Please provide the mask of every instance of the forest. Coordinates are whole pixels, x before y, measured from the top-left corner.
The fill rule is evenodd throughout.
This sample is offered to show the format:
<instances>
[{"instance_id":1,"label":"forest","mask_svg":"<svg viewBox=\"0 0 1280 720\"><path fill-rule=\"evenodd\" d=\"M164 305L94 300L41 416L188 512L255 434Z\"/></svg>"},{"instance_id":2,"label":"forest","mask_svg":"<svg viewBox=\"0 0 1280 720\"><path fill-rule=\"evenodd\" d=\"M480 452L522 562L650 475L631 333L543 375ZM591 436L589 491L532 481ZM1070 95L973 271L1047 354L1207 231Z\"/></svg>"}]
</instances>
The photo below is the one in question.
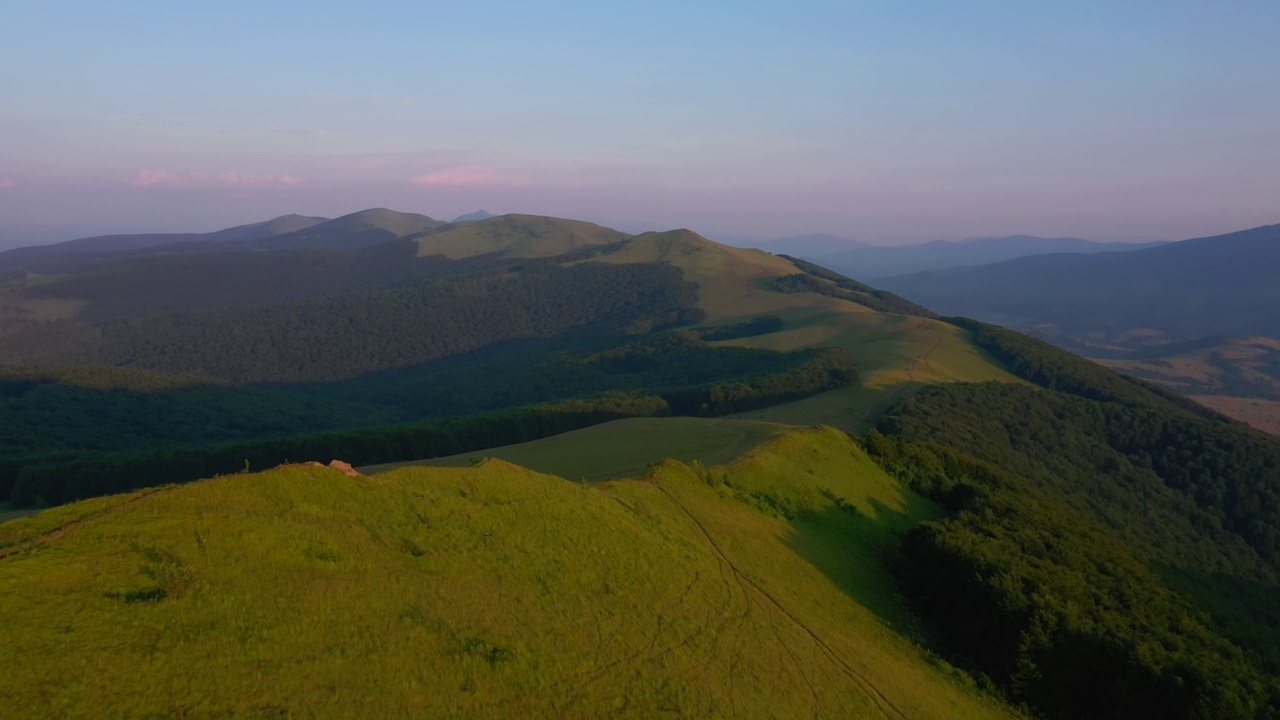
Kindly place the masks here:
<instances>
[{"instance_id":1,"label":"forest","mask_svg":"<svg viewBox=\"0 0 1280 720\"><path fill-rule=\"evenodd\" d=\"M494 343L518 339L558 337L573 333L603 336L645 332L699 320L695 284L684 280L680 269L670 265L585 263L564 267L548 262L527 262L522 265L455 277L433 278L368 293L313 298L293 302L164 313L124 318L88 328L81 322L56 324L8 348L9 364L48 364L48 360L198 374L240 383L331 381L416 365L477 350Z\"/></svg>"},{"instance_id":2,"label":"forest","mask_svg":"<svg viewBox=\"0 0 1280 720\"><path fill-rule=\"evenodd\" d=\"M969 321L956 321L1033 386L998 384L952 384L929 387L893 406L866 440L869 450L915 489L945 507L949 514L910 533L896 568L904 593L945 654L995 682L1011 697L1052 718L1280 718L1280 535L1280 441L1031 338Z\"/></svg>"},{"instance_id":3,"label":"forest","mask_svg":"<svg viewBox=\"0 0 1280 720\"><path fill-rule=\"evenodd\" d=\"M567 351L554 345L498 348L484 356L334 384L242 387L112 369L80 369L76 372L29 369L0 376L0 419L7 421L0 437L0 495L19 505L55 504L130 487L192 479L239 470L246 459L259 468L293 459L337 458L367 464L418 459L525 441L620 417L659 415L724 415L796 399L854 382L857 372L852 352L838 348L780 352L708 345L691 332L677 331L591 351Z\"/></svg>"}]
</instances>

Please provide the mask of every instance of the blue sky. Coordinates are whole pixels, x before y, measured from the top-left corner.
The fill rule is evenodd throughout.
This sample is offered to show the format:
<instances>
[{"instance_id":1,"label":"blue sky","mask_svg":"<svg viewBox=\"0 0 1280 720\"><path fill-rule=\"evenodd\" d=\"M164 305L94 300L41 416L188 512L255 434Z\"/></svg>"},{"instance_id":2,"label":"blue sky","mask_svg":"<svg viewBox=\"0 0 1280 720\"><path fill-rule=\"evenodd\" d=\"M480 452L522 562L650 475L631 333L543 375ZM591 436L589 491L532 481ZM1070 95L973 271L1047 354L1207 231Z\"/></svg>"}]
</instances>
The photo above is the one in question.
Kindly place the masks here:
<instances>
[{"instance_id":1,"label":"blue sky","mask_svg":"<svg viewBox=\"0 0 1280 720\"><path fill-rule=\"evenodd\" d=\"M1280 221L1280 3L1257 1L970 2L278 3L75 2L8 0L0 15L0 246L120 230L207 230L292 212L333 216L376 205L445 218L479 208L591 218L632 230L688 226L712 236L766 237L803 232L826 232L882 243L977 235L1025 233L1111 238L1183 238Z\"/></svg>"}]
</instances>

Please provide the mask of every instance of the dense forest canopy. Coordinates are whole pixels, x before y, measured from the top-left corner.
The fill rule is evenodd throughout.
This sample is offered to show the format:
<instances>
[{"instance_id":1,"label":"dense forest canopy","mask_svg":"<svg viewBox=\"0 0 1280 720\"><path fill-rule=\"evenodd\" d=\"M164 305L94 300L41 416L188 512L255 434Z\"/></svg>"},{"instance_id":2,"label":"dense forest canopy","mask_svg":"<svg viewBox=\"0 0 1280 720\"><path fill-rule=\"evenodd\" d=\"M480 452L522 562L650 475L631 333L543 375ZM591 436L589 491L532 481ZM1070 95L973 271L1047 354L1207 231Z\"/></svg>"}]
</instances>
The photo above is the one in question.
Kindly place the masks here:
<instances>
[{"instance_id":1,"label":"dense forest canopy","mask_svg":"<svg viewBox=\"0 0 1280 720\"><path fill-rule=\"evenodd\" d=\"M874 454L918 490L947 507L952 515L914 530L905 545L898 573L909 600L931 628L940 647L1051 717L1090 718L1270 718L1280 716L1280 632L1280 441L1026 336L959 319L982 344L1035 386L961 383L929 387L893 406L867 441Z\"/></svg>"},{"instance_id":2,"label":"dense forest canopy","mask_svg":"<svg viewBox=\"0 0 1280 720\"><path fill-rule=\"evenodd\" d=\"M680 269L671 265L583 263L564 267L551 263L529 262L515 268L441 279L430 279L377 291L278 303L214 308L138 316L107 322L87 333L48 333L29 336L6 351L9 361L43 365L50 362L113 365L180 373L197 373L238 382L298 382L336 380L415 365L476 350L497 342L524 338L555 337L578 331L605 334L641 332L697 319L696 286L683 280Z\"/></svg>"},{"instance_id":3,"label":"dense forest canopy","mask_svg":"<svg viewBox=\"0 0 1280 720\"><path fill-rule=\"evenodd\" d=\"M647 414L724 415L796 399L853 382L857 373L851 352L838 348L783 352L708 345L691 332L679 331L628 341L582 338L567 342L522 343L492 349L480 355L336 383L243 386L203 382L196 378L106 368L22 369L0 372L0 499L25 476L24 491L14 493L17 503L59 502L93 493L31 489L45 482L32 480L37 467L63 467L73 460L86 474L107 473L104 456L122 452L168 458L181 457L180 448L238 443L235 447L257 447L259 441L343 430L354 432L324 437L380 437L391 425L607 396L611 393L637 393L657 399L662 409ZM360 450L353 455L325 449L318 439L263 446L306 448L253 457L255 466L320 453L371 463L418 459L413 450ZM171 462L149 469L142 461L130 466L136 482L165 482L238 469L229 460L211 470L199 463L184 471ZM507 436L492 444L524 441L531 437Z\"/></svg>"}]
</instances>

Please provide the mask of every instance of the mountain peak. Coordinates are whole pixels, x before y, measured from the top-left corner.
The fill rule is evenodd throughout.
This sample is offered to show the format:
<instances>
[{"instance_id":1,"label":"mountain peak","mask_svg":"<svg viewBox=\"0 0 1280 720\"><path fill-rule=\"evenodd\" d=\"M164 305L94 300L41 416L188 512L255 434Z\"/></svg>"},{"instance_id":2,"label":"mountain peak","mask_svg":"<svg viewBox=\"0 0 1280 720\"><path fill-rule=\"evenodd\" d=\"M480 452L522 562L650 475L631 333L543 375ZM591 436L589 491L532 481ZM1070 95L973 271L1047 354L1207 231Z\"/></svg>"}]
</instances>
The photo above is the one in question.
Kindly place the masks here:
<instances>
[{"instance_id":1,"label":"mountain peak","mask_svg":"<svg viewBox=\"0 0 1280 720\"><path fill-rule=\"evenodd\" d=\"M496 216L482 209L474 212L462 215L453 219L451 222L455 224L458 223L480 221L490 219Z\"/></svg>"},{"instance_id":2,"label":"mountain peak","mask_svg":"<svg viewBox=\"0 0 1280 720\"><path fill-rule=\"evenodd\" d=\"M324 224L326 229L341 229L350 231L381 230L391 233L398 237L423 232L445 224L440 221L425 215L401 212L379 207L367 209L339 217Z\"/></svg>"}]
</instances>

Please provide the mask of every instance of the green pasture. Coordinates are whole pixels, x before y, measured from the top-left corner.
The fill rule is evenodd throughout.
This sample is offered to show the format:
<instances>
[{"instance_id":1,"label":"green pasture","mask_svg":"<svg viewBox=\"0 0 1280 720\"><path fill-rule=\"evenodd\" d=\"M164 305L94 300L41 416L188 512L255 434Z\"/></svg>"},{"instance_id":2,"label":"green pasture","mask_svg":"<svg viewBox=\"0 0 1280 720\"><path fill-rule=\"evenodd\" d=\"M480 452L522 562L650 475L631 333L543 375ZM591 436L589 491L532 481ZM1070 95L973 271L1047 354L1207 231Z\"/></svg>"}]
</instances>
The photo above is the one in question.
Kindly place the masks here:
<instances>
[{"instance_id":1,"label":"green pasture","mask_svg":"<svg viewBox=\"0 0 1280 720\"><path fill-rule=\"evenodd\" d=\"M75 504L0 525L0 608L7 620L6 667L0 686L8 708L43 717L726 717L1001 718L1013 713L915 644L916 631L883 565L903 529L935 514L934 507L880 471L847 436L833 429L810 429L773 437L735 462L714 466L666 461L641 478L583 485L492 459L468 468L409 467L355 479L326 468L296 465Z\"/></svg>"},{"instance_id":2,"label":"green pasture","mask_svg":"<svg viewBox=\"0 0 1280 720\"><path fill-rule=\"evenodd\" d=\"M456 455L419 461L381 465L364 468L365 472L374 473L405 466L460 467L474 464L485 458L496 458L541 472L557 475L568 479L593 481L640 475L651 465L669 458L685 461L697 460L707 464L716 464L730 461L763 441L791 428L768 422L682 417L633 418L614 421L533 441Z\"/></svg>"}]
</instances>

